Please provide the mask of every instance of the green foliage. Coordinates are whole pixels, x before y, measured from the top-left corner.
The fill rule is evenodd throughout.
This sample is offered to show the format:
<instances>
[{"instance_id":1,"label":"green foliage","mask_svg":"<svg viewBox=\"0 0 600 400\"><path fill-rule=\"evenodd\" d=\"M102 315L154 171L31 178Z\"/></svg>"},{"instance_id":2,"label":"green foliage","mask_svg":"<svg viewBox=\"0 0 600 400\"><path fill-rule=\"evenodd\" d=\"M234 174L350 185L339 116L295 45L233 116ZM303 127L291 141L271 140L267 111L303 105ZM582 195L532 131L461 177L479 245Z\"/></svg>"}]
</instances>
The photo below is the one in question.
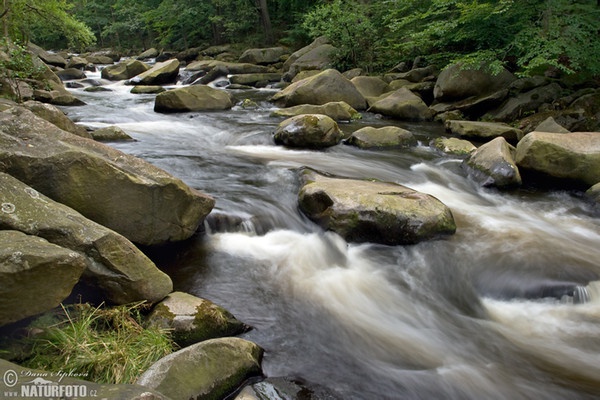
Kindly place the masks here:
<instances>
[{"instance_id":1,"label":"green foliage","mask_svg":"<svg viewBox=\"0 0 600 400\"><path fill-rule=\"evenodd\" d=\"M60 316L59 321L47 322L39 322L36 328L41 332L25 340L32 346L30 356L21 364L26 367L52 371L74 371L92 381L100 383L132 383L156 361L172 352L174 345L168 331L157 327L143 328L140 314L142 303L120 306L112 308L95 308L88 304L79 304L69 308L63 307L64 314Z\"/></svg>"},{"instance_id":2,"label":"green foliage","mask_svg":"<svg viewBox=\"0 0 600 400\"><path fill-rule=\"evenodd\" d=\"M14 100L19 103L23 101L21 89L22 83L28 80L37 80L42 72L41 68L37 67L34 63L31 55L24 46L3 40L0 46L5 52L7 58L0 58L0 84L8 85L9 93L15 96Z\"/></svg>"}]
</instances>

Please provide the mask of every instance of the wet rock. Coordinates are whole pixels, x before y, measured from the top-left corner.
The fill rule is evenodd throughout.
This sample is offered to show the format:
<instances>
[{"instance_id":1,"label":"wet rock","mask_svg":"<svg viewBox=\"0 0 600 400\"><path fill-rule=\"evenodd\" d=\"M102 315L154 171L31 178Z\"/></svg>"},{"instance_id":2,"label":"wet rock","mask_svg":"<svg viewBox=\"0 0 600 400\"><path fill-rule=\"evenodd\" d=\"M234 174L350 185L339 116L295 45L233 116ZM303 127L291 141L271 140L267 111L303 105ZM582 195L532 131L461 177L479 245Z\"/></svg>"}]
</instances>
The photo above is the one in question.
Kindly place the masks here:
<instances>
[{"instance_id":1,"label":"wet rock","mask_svg":"<svg viewBox=\"0 0 600 400\"><path fill-rule=\"evenodd\" d=\"M424 121L431 120L433 115L429 108L421 98L405 88L400 88L382 99L377 101L370 107L368 111L385 115L396 119L418 121Z\"/></svg>"},{"instance_id":2,"label":"wet rock","mask_svg":"<svg viewBox=\"0 0 600 400\"><path fill-rule=\"evenodd\" d=\"M148 65L140 61L136 60L130 59L115 65L108 66L102 70L101 74L101 78L113 81L124 80L130 79L150 69Z\"/></svg>"},{"instance_id":3,"label":"wet rock","mask_svg":"<svg viewBox=\"0 0 600 400\"><path fill-rule=\"evenodd\" d=\"M563 134L543 132L530 132L518 144L515 159L518 166L525 169L532 170L550 177L570 180L590 185L594 185L600 181L600 132L576 132Z\"/></svg>"},{"instance_id":4,"label":"wet rock","mask_svg":"<svg viewBox=\"0 0 600 400\"><path fill-rule=\"evenodd\" d=\"M176 80L179 73L180 63L176 58L155 64L152 68L132 78L129 82L130 84L139 85L160 85L174 83Z\"/></svg>"},{"instance_id":5,"label":"wet rock","mask_svg":"<svg viewBox=\"0 0 600 400\"><path fill-rule=\"evenodd\" d=\"M519 186L522 184L520 173L514 161L514 157L516 149L512 146L502 137L498 137L483 145L469 155L469 157L463 162L463 166L467 169L471 177L485 187L490 187L507 188Z\"/></svg>"},{"instance_id":6,"label":"wet rock","mask_svg":"<svg viewBox=\"0 0 600 400\"><path fill-rule=\"evenodd\" d=\"M347 139L346 143L363 149L376 148L382 148L405 147L413 146L417 144L416 139L410 131L398 127L390 126L378 128L370 127L365 127L356 131Z\"/></svg>"},{"instance_id":7,"label":"wet rock","mask_svg":"<svg viewBox=\"0 0 600 400\"><path fill-rule=\"evenodd\" d=\"M213 199L188 187L180 180L160 169L144 161L92 140L79 137L64 131L21 107L15 107L0 114L0 163L1 169L26 183L47 196L76 210L85 216L123 235L134 242L147 245L154 245L186 239L193 235L215 203Z\"/></svg>"},{"instance_id":8,"label":"wet rock","mask_svg":"<svg viewBox=\"0 0 600 400\"><path fill-rule=\"evenodd\" d=\"M173 292L155 306L148 318L149 324L170 330L176 343L183 347L206 340L219 337L232 336L245 332L249 327L237 320L230 312L208 300L204 299L182 292Z\"/></svg>"},{"instance_id":9,"label":"wet rock","mask_svg":"<svg viewBox=\"0 0 600 400\"><path fill-rule=\"evenodd\" d=\"M291 147L312 148L323 148L333 146L339 143L343 139L343 134L334 120L326 115L318 114L302 114L288 119L280 123L274 134L275 143Z\"/></svg>"},{"instance_id":10,"label":"wet rock","mask_svg":"<svg viewBox=\"0 0 600 400\"><path fill-rule=\"evenodd\" d=\"M455 233L456 226L450 209L434 197L397 184L363 180L335 178L329 177L308 170L303 173L303 185L299 194L299 207L306 215L325 229L334 231L350 242L371 242L391 245L411 244Z\"/></svg>"},{"instance_id":11,"label":"wet rock","mask_svg":"<svg viewBox=\"0 0 600 400\"><path fill-rule=\"evenodd\" d=\"M92 131L91 134L92 138L97 141L131 141L135 140L124 131L120 128L116 126L110 126L102 128Z\"/></svg>"},{"instance_id":12,"label":"wet rock","mask_svg":"<svg viewBox=\"0 0 600 400\"><path fill-rule=\"evenodd\" d=\"M84 217L72 209L54 201L7 174L0 173L0 201L4 206L0 214L0 229L9 229L40 237L58 246L85 257L85 266L84 279L94 287L99 288L103 297L109 301L120 304L143 300L154 302L160 300L172 290L172 284L170 278L162 272L142 253L130 242L120 235ZM26 293L30 296L34 292L29 289ZM47 275L46 280L54 279Z\"/></svg>"},{"instance_id":13,"label":"wet rock","mask_svg":"<svg viewBox=\"0 0 600 400\"><path fill-rule=\"evenodd\" d=\"M467 140L455 138L440 137L435 139L430 142L430 146L446 154L462 157L466 157L467 156L477 149L477 147Z\"/></svg>"},{"instance_id":14,"label":"wet rock","mask_svg":"<svg viewBox=\"0 0 600 400\"><path fill-rule=\"evenodd\" d=\"M51 309L57 306L70 294L73 287L78 281L86 266L86 262L83 256L71 250L53 244L41 238L25 234L12 230L0 230L0 299L0 326L26 318ZM4 197L4 188L1 196L1 205L0 214L14 213L16 208L21 208L20 204L11 203ZM2 220L0 215L0 226Z\"/></svg>"},{"instance_id":15,"label":"wet rock","mask_svg":"<svg viewBox=\"0 0 600 400\"><path fill-rule=\"evenodd\" d=\"M331 102L344 101L352 107L358 110L364 110L366 107L366 101L350 80L346 79L341 73L333 69L328 69L318 74L294 83L274 95L271 100L281 107L286 107L304 104L314 104L321 105Z\"/></svg>"},{"instance_id":16,"label":"wet rock","mask_svg":"<svg viewBox=\"0 0 600 400\"><path fill-rule=\"evenodd\" d=\"M69 68L59 71L57 71L56 74L61 80L61 81L65 81L83 79L87 77L86 75L82 70L73 68Z\"/></svg>"},{"instance_id":17,"label":"wet rock","mask_svg":"<svg viewBox=\"0 0 600 400\"><path fill-rule=\"evenodd\" d=\"M342 400L343 397L333 391L322 386L303 381L304 380L285 377L271 377L247 387L246 386L234 400L335 400Z\"/></svg>"},{"instance_id":18,"label":"wet rock","mask_svg":"<svg viewBox=\"0 0 600 400\"><path fill-rule=\"evenodd\" d=\"M303 114L321 114L326 115L337 121L347 121L355 119L360 119L361 114L345 102L331 102L323 105L314 105L306 104L280 109L273 111L272 116L290 117Z\"/></svg>"},{"instance_id":19,"label":"wet rock","mask_svg":"<svg viewBox=\"0 0 600 400\"><path fill-rule=\"evenodd\" d=\"M82 69L86 67L89 63L89 61L85 58L76 56L72 56L69 60L67 64L67 69L71 68L78 69Z\"/></svg>"},{"instance_id":20,"label":"wet rock","mask_svg":"<svg viewBox=\"0 0 600 400\"><path fill-rule=\"evenodd\" d=\"M173 399L194 399L198 400L221 399L231 394L237 389L248 379L262 374L260 365L263 351L260 347L253 343L239 338L221 338L207 340L185 348L169 355L160 360L141 376L136 383L154 389Z\"/></svg>"},{"instance_id":21,"label":"wet rock","mask_svg":"<svg viewBox=\"0 0 600 400\"><path fill-rule=\"evenodd\" d=\"M155 58L159 55L159 51L155 48L149 48L137 56L137 59L140 60L145 60Z\"/></svg>"},{"instance_id":22,"label":"wet rock","mask_svg":"<svg viewBox=\"0 0 600 400\"><path fill-rule=\"evenodd\" d=\"M522 135L522 131L509 125L503 123L481 122L477 121L455 120L448 120L445 124L446 130L456 135L463 137L472 138L484 141L488 141L497 137L502 137L511 142L516 142Z\"/></svg>"},{"instance_id":23,"label":"wet rock","mask_svg":"<svg viewBox=\"0 0 600 400\"><path fill-rule=\"evenodd\" d=\"M232 108L234 104L233 100L229 94L225 91L202 85L195 85L193 86L185 87L171 90L161 93L156 96L154 108L156 112L168 113L172 112L203 111L226 110Z\"/></svg>"},{"instance_id":24,"label":"wet rock","mask_svg":"<svg viewBox=\"0 0 600 400\"><path fill-rule=\"evenodd\" d=\"M130 93L135 94L156 94L161 93L166 91L165 87L154 85L142 85L138 86L134 86L131 90Z\"/></svg>"}]
</instances>

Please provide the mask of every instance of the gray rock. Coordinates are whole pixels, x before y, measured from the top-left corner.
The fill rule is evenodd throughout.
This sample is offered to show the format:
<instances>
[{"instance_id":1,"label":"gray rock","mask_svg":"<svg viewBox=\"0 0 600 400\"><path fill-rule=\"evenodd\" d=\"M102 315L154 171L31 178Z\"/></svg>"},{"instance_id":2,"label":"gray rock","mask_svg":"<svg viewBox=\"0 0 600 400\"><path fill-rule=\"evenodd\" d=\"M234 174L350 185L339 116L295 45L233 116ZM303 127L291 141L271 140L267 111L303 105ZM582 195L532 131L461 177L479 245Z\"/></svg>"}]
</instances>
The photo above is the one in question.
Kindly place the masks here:
<instances>
[{"instance_id":1,"label":"gray rock","mask_svg":"<svg viewBox=\"0 0 600 400\"><path fill-rule=\"evenodd\" d=\"M153 308L148 318L148 322L152 325L170 330L176 343L183 347L206 340L226 336L234 336L248 330L247 326L235 318L230 312L208 300L204 299L182 292L173 292Z\"/></svg>"},{"instance_id":2,"label":"gray rock","mask_svg":"<svg viewBox=\"0 0 600 400\"><path fill-rule=\"evenodd\" d=\"M0 230L0 299L0 326L26 318L51 309L57 306L70 294L73 287L78 281L86 266L86 262L83 256L71 250L58 246L38 237L28 235L12 230ZM5 198L3 186L3 192L1 196L0 223L4 219L1 214L14 214L16 208L21 208L20 204L11 203Z\"/></svg>"},{"instance_id":3,"label":"gray rock","mask_svg":"<svg viewBox=\"0 0 600 400\"><path fill-rule=\"evenodd\" d=\"M88 218L120 233L134 242L147 245L153 245L186 239L193 235L215 203L212 198L190 188L180 180L160 169L144 161L92 140L79 137L64 131L21 107L15 107L0 114L0 169L14 176L47 196L76 210Z\"/></svg>"},{"instance_id":4,"label":"gray rock","mask_svg":"<svg viewBox=\"0 0 600 400\"><path fill-rule=\"evenodd\" d=\"M76 56L72 56L69 60L67 64L67 68L82 69L86 67L88 65L89 61L85 58Z\"/></svg>"},{"instance_id":5,"label":"gray rock","mask_svg":"<svg viewBox=\"0 0 600 400\"><path fill-rule=\"evenodd\" d=\"M533 170L551 177L571 180L589 185L594 185L600 182L600 132L575 132L566 134L542 132L530 132L517 145L515 160L518 166L523 169Z\"/></svg>"},{"instance_id":6,"label":"gray rock","mask_svg":"<svg viewBox=\"0 0 600 400\"><path fill-rule=\"evenodd\" d=\"M176 400L183 399L208 400L224 398L231 394L243 384L246 379L262 375L261 367L262 349L252 342L237 338L220 338L205 341L185 348L169 355L160 360L141 376L136 383L156 390Z\"/></svg>"},{"instance_id":7,"label":"gray rock","mask_svg":"<svg viewBox=\"0 0 600 400\"><path fill-rule=\"evenodd\" d=\"M137 59L140 60L145 60L155 58L159 55L159 51L155 48L149 48L137 56Z\"/></svg>"},{"instance_id":8,"label":"gray rock","mask_svg":"<svg viewBox=\"0 0 600 400\"><path fill-rule=\"evenodd\" d=\"M63 111L52 105L35 101L28 101L23 103L23 107L27 108L39 117L55 125L61 129L81 137L90 138L91 136L83 126L75 124L67 117Z\"/></svg>"},{"instance_id":9,"label":"gray rock","mask_svg":"<svg viewBox=\"0 0 600 400\"><path fill-rule=\"evenodd\" d=\"M291 147L312 148L323 148L333 146L339 143L343 139L343 134L334 120L326 115L318 114L301 114L285 120L279 124L274 134L275 143Z\"/></svg>"},{"instance_id":10,"label":"gray rock","mask_svg":"<svg viewBox=\"0 0 600 400\"><path fill-rule=\"evenodd\" d=\"M358 76L351 79L352 84L356 87L359 92L364 98L381 96L382 94L386 92L390 89L387 83L382 79L378 77L370 76Z\"/></svg>"},{"instance_id":11,"label":"gray rock","mask_svg":"<svg viewBox=\"0 0 600 400\"><path fill-rule=\"evenodd\" d=\"M62 81L66 81L73 80L84 79L87 77L86 75L82 70L74 68L66 68L68 69L61 70L56 72L56 74L61 80Z\"/></svg>"},{"instance_id":12,"label":"gray rock","mask_svg":"<svg viewBox=\"0 0 600 400\"><path fill-rule=\"evenodd\" d=\"M361 117L360 113L346 103L344 102L332 102L322 105L308 105L310 104L301 105L280 109L273 111L271 115L273 116L290 117L303 114L321 114L326 115L337 121L347 121L355 119L360 119Z\"/></svg>"},{"instance_id":13,"label":"gray rock","mask_svg":"<svg viewBox=\"0 0 600 400\"><path fill-rule=\"evenodd\" d=\"M514 161L514 156L516 149L512 146L502 137L498 137L481 146L476 150L463 162L463 166L467 169L471 177L485 187L490 187L507 188L519 186L523 183L518 168Z\"/></svg>"},{"instance_id":14,"label":"gray rock","mask_svg":"<svg viewBox=\"0 0 600 400\"><path fill-rule=\"evenodd\" d=\"M276 73L271 72L271 73L244 74L231 75L229 79L232 84L236 84L254 86L260 82L279 82L282 77L282 73Z\"/></svg>"},{"instance_id":15,"label":"gray rock","mask_svg":"<svg viewBox=\"0 0 600 400\"><path fill-rule=\"evenodd\" d=\"M350 242L372 242L390 245L411 244L455 233L456 226L450 209L434 197L397 184L364 180L333 178L324 176L311 171L304 171L303 176L303 185L299 194L299 207L309 218L328 230L334 231Z\"/></svg>"},{"instance_id":16,"label":"gray rock","mask_svg":"<svg viewBox=\"0 0 600 400\"><path fill-rule=\"evenodd\" d=\"M509 85L517 78L512 74L504 69L499 74L495 75L483 68L479 69L463 69L461 64L453 64L444 69L439 75L434 90L434 98L439 102L457 101L476 96L476 97L492 93L497 92L503 89L508 89Z\"/></svg>"},{"instance_id":17,"label":"gray rock","mask_svg":"<svg viewBox=\"0 0 600 400\"><path fill-rule=\"evenodd\" d=\"M54 244L86 256L86 270L83 277L94 286L100 288L104 297L109 301L120 304L143 300L158 301L168 294L172 289L172 283L168 276L156 268L154 264L130 242L119 234L89 220L70 208L55 202L7 174L0 173L1 202L4 210L0 214L0 229L9 229L40 237Z\"/></svg>"},{"instance_id":18,"label":"gray rock","mask_svg":"<svg viewBox=\"0 0 600 400\"><path fill-rule=\"evenodd\" d=\"M342 400L343 397L331 390L320 385L310 383L300 379L284 377L270 377L262 381L246 387L242 390L234 400Z\"/></svg>"},{"instance_id":19,"label":"gray rock","mask_svg":"<svg viewBox=\"0 0 600 400\"><path fill-rule=\"evenodd\" d=\"M441 137L435 139L430 142L430 146L446 154L462 157L467 156L478 148L470 142L471 141L455 138L451 138Z\"/></svg>"},{"instance_id":20,"label":"gray rock","mask_svg":"<svg viewBox=\"0 0 600 400\"><path fill-rule=\"evenodd\" d=\"M540 132L563 133L569 133L569 130L568 130L560 125L555 121L553 117L548 117L548 118L541 122L534 130Z\"/></svg>"},{"instance_id":21,"label":"gray rock","mask_svg":"<svg viewBox=\"0 0 600 400\"><path fill-rule=\"evenodd\" d=\"M473 138L484 141L488 141L497 137L502 137L511 142L516 142L522 135L522 131L509 125L502 123L472 121L460 120L448 120L445 124L446 130L462 137Z\"/></svg>"},{"instance_id":22,"label":"gray rock","mask_svg":"<svg viewBox=\"0 0 600 400\"><path fill-rule=\"evenodd\" d=\"M150 69L148 65L138 60L129 59L118 64L114 65L107 66L106 68L102 69L101 76L104 79L114 81L130 79Z\"/></svg>"},{"instance_id":23,"label":"gray rock","mask_svg":"<svg viewBox=\"0 0 600 400\"><path fill-rule=\"evenodd\" d=\"M415 68L403 73L388 74L387 78L393 77L394 80L399 79L403 79L408 81L414 83L422 82L424 79L432 77L437 73L435 66L431 65L430 66L418 68Z\"/></svg>"},{"instance_id":24,"label":"gray rock","mask_svg":"<svg viewBox=\"0 0 600 400\"><path fill-rule=\"evenodd\" d=\"M30 51L37 56L46 64L62 68L65 68L68 62L61 56L55 53L51 53L34 44L29 42L27 46Z\"/></svg>"},{"instance_id":25,"label":"gray rock","mask_svg":"<svg viewBox=\"0 0 600 400\"><path fill-rule=\"evenodd\" d=\"M341 73L333 69L328 69L318 74L294 83L274 95L271 100L281 107L286 107L304 104L313 104L322 105L330 102L343 101L358 110L364 110L366 107L366 101L350 80L346 79Z\"/></svg>"},{"instance_id":26,"label":"gray rock","mask_svg":"<svg viewBox=\"0 0 600 400\"><path fill-rule=\"evenodd\" d=\"M178 77L180 65L179 59L172 59L159 63L155 64L152 68L132 78L129 83L137 85L160 85L174 83Z\"/></svg>"},{"instance_id":27,"label":"gray rock","mask_svg":"<svg viewBox=\"0 0 600 400\"><path fill-rule=\"evenodd\" d=\"M537 88L508 99L501 107L489 113L488 117L496 121L511 121L522 117L528 113L536 112L541 105L545 103L550 103L561 96L562 89L556 82L551 84Z\"/></svg>"},{"instance_id":28,"label":"gray rock","mask_svg":"<svg viewBox=\"0 0 600 400\"><path fill-rule=\"evenodd\" d=\"M269 71L268 67L247 63L226 62L215 60L201 60L190 63L184 70L191 72L204 71L210 71L215 68L220 68L227 71L227 73L236 74L245 74L268 73Z\"/></svg>"},{"instance_id":29,"label":"gray rock","mask_svg":"<svg viewBox=\"0 0 600 400\"><path fill-rule=\"evenodd\" d=\"M120 128L116 126L110 126L102 128L92 131L91 134L92 138L97 141L133 141L134 139L124 131Z\"/></svg>"},{"instance_id":30,"label":"gray rock","mask_svg":"<svg viewBox=\"0 0 600 400\"><path fill-rule=\"evenodd\" d=\"M377 101L370 107L368 111L385 115L393 118L402 120L423 121L431 120L433 115L429 108L421 98L405 88L400 88L382 99Z\"/></svg>"},{"instance_id":31,"label":"gray rock","mask_svg":"<svg viewBox=\"0 0 600 400\"><path fill-rule=\"evenodd\" d=\"M346 143L364 149L402 147L407 147L416 145L417 143L416 139L410 131L394 126L388 126L386 127L377 128L371 127L364 127L356 131L347 139Z\"/></svg>"},{"instance_id":32,"label":"gray rock","mask_svg":"<svg viewBox=\"0 0 600 400\"><path fill-rule=\"evenodd\" d=\"M272 47L270 48L257 48L249 49L245 50L239 58L239 62L244 63L248 63L264 65L273 64L281 61L281 59L287 52L286 48L280 47Z\"/></svg>"},{"instance_id":33,"label":"gray rock","mask_svg":"<svg viewBox=\"0 0 600 400\"><path fill-rule=\"evenodd\" d=\"M225 110L232 108L234 104L233 100L229 94L225 91L202 85L195 85L186 87L175 89L160 93L156 96L154 108L156 112L168 113L173 112Z\"/></svg>"},{"instance_id":34,"label":"gray rock","mask_svg":"<svg viewBox=\"0 0 600 400\"><path fill-rule=\"evenodd\" d=\"M166 91L165 87L154 85L141 85L139 86L135 86L131 89L130 93L135 94L157 94Z\"/></svg>"}]
</instances>

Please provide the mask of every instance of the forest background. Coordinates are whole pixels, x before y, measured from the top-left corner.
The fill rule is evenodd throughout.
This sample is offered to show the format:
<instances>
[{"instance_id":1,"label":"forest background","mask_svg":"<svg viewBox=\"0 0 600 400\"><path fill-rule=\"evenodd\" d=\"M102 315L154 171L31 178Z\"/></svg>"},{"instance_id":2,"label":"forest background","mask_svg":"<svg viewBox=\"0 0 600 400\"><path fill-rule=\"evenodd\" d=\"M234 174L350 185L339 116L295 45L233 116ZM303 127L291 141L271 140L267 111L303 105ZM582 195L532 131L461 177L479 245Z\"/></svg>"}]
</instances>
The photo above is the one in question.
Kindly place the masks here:
<instances>
[{"instance_id":1,"label":"forest background","mask_svg":"<svg viewBox=\"0 0 600 400\"><path fill-rule=\"evenodd\" d=\"M461 61L467 66L487 65L496 71L503 67L523 75L530 75L550 69L586 79L600 75L600 0L344 0L9 0L1 0L0 17L5 40L21 43L31 41L47 49L67 49L80 52L104 48L132 51L143 50L152 47L176 51L231 42L243 48L284 45L295 49L324 34L339 50L336 67L341 70L358 66L371 72L387 70L402 61L411 61L420 56L441 67L451 62Z\"/></svg>"}]
</instances>

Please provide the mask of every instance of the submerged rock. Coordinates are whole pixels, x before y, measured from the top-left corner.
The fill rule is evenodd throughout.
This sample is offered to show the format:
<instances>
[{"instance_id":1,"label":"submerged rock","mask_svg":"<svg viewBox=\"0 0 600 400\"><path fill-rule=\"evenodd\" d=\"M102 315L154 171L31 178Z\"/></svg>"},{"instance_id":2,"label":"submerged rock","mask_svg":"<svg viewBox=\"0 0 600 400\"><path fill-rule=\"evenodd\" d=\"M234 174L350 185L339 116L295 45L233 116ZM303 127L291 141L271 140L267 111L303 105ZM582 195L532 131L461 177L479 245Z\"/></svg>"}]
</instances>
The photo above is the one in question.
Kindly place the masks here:
<instances>
[{"instance_id":1,"label":"submerged rock","mask_svg":"<svg viewBox=\"0 0 600 400\"><path fill-rule=\"evenodd\" d=\"M326 115L316 114L303 114L288 119L280 123L274 134L275 143L291 147L314 148L323 148L333 146L339 143L343 139L343 134L334 120Z\"/></svg>"},{"instance_id":2,"label":"submerged rock","mask_svg":"<svg viewBox=\"0 0 600 400\"><path fill-rule=\"evenodd\" d=\"M391 245L410 244L454 233L456 226L450 209L434 197L397 184L382 182L352 179L332 178L308 170L303 173L303 185L299 194L299 207L311 219L326 229L334 231L349 241L358 242L373 242Z\"/></svg>"},{"instance_id":3,"label":"submerged rock","mask_svg":"<svg viewBox=\"0 0 600 400\"><path fill-rule=\"evenodd\" d=\"M243 384L249 378L260 376L262 372L261 367L262 349L254 343L238 338L222 338L207 340L185 348L163 358L156 363L140 377L136 383L156 390L173 399L191 399L202 400L221 399L231 394Z\"/></svg>"}]
</instances>

